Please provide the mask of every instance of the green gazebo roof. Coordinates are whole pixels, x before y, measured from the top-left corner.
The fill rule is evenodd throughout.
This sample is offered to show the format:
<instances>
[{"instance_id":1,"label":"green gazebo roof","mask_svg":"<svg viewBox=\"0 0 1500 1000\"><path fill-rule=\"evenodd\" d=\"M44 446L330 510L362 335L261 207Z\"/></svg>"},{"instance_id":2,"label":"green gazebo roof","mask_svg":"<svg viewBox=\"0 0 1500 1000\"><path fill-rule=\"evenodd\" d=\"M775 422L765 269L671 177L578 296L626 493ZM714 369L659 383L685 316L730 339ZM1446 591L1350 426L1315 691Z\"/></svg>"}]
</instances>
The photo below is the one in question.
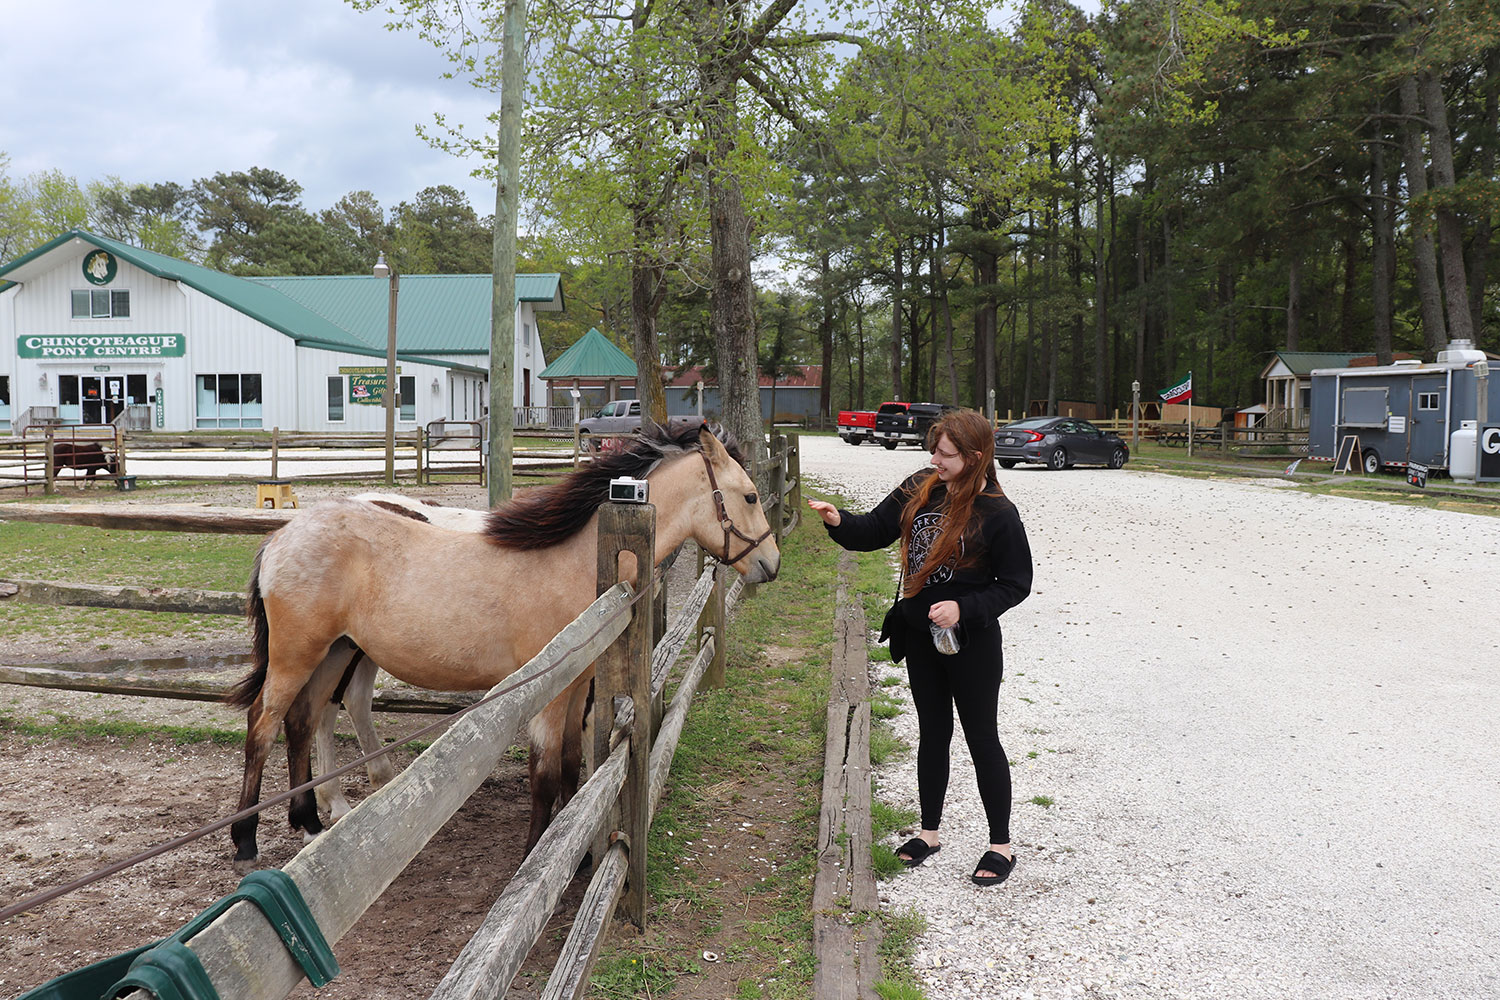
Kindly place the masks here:
<instances>
[{"instance_id":1,"label":"green gazebo roof","mask_svg":"<svg viewBox=\"0 0 1500 1000\"><path fill-rule=\"evenodd\" d=\"M632 358L609 340L595 328L591 328L585 335L573 344L541 372L539 377L544 380L554 380L578 378L636 378L637 366Z\"/></svg>"}]
</instances>

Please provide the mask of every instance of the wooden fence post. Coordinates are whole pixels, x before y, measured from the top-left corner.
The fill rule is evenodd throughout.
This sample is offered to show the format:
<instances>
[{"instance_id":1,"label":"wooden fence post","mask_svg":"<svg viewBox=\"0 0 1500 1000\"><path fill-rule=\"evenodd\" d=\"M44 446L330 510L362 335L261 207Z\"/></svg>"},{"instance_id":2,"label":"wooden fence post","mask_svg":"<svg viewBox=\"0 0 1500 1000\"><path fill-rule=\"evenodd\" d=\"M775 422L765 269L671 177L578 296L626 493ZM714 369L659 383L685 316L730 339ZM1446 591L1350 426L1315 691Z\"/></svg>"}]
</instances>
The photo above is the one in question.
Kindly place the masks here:
<instances>
[{"instance_id":1,"label":"wooden fence post","mask_svg":"<svg viewBox=\"0 0 1500 1000\"><path fill-rule=\"evenodd\" d=\"M787 437L783 434L778 432L771 435L772 453L771 482L771 493L777 500L776 522L776 538L780 538L786 522L786 507L785 486L787 479Z\"/></svg>"},{"instance_id":2,"label":"wooden fence post","mask_svg":"<svg viewBox=\"0 0 1500 1000\"><path fill-rule=\"evenodd\" d=\"M652 605L655 509L652 505L607 503L599 508L598 535L598 581L602 592L617 583L620 552L633 552L636 563L636 594L645 588L645 598L633 609L629 626L596 662L593 716L593 762L596 767L609 756L609 739L615 717L614 696L629 695L635 708L631 739L629 772L621 798L617 828L625 832L629 848L625 913L638 927L645 928L647 839L651 813L649 786L651 668L655 620ZM603 853L597 840L595 858L602 861Z\"/></svg>"},{"instance_id":3,"label":"wooden fence post","mask_svg":"<svg viewBox=\"0 0 1500 1000\"><path fill-rule=\"evenodd\" d=\"M725 604L727 585L728 567L717 565L714 570L714 584L700 621L713 630L714 651L712 660L704 675L703 687L718 688L725 686L725 668L727 660L727 638L725 628L726 613ZM700 638L700 650L703 643Z\"/></svg>"},{"instance_id":4,"label":"wooden fence post","mask_svg":"<svg viewBox=\"0 0 1500 1000\"><path fill-rule=\"evenodd\" d=\"M279 443L279 426L273 426L271 438L271 447L270 478L274 480L278 479Z\"/></svg>"},{"instance_id":5,"label":"wooden fence post","mask_svg":"<svg viewBox=\"0 0 1500 1000\"><path fill-rule=\"evenodd\" d=\"M49 495L56 493L55 484L54 447L55 441L53 428L49 426L45 431L44 452L45 459L44 482L44 494Z\"/></svg>"},{"instance_id":6,"label":"wooden fence post","mask_svg":"<svg viewBox=\"0 0 1500 1000\"><path fill-rule=\"evenodd\" d=\"M787 465L786 474L791 484L791 497L788 505L789 515L783 523L789 525L795 525L802 515L803 508L800 466L800 436L795 433L787 435Z\"/></svg>"},{"instance_id":7,"label":"wooden fence post","mask_svg":"<svg viewBox=\"0 0 1500 1000\"><path fill-rule=\"evenodd\" d=\"M126 455L124 429L117 425L114 429L115 439L114 443L117 466L116 477L122 480L128 473L126 462Z\"/></svg>"}]
</instances>

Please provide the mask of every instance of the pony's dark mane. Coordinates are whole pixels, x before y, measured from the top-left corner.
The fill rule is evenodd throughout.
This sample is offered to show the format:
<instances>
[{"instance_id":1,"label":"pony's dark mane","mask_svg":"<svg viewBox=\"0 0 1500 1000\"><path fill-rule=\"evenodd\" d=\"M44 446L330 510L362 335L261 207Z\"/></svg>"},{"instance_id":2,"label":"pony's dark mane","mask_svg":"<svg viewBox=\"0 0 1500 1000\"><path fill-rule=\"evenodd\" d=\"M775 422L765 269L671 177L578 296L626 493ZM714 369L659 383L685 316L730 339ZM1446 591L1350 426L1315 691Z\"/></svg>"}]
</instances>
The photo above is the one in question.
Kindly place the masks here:
<instances>
[{"instance_id":1,"label":"pony's dark mane","mask_svg":"<svg viewBox=\"0 0 1500 1000\"><path fill-rule=\"evenodd\" d=\"M626 450L603 455L558 483L527 490L523 495L490 511L484 533L488 541L505 548L523 550L540 549L561 543L579 532L608 498L608 481L619 477L644 479L665 459L703 450L699 431L706 426L719 439L734 460L744 466L744 458L732 436L720 428L694 423L672 430L655 424Z\"/></svg>"}]
</instances>

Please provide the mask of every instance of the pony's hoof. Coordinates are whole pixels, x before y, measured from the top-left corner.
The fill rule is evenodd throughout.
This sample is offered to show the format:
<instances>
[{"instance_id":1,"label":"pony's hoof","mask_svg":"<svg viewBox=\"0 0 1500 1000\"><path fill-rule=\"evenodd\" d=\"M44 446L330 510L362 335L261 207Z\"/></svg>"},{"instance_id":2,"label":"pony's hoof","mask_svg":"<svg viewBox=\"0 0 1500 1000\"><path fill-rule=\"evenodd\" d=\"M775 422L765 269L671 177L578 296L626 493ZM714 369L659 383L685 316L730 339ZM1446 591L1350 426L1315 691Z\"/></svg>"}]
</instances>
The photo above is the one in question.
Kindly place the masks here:
<instances>
[{"instance_id":1,"label":"pony's hoof","mask_svg":"<svg viewBox=\"0 0 1500 1000\"><path fill-rule=\"evenodd\" d=\"M329 810L330 818L331 823L337 822L352 811L350 805L345 801L340 801L332 805Z\"/></svg>"},{"instance_id":2,"label":"pony's hoof","mask_svg":"<svg viewBox=\"0 0 1500 1000\"><path fill-rule=\"evenodd\" d=\"M303 842L304 846L312 844L317 838L319 834L317 833L312 833L305 831L303 833Z\"/></svg>"},{"instance_id":3,"label":"pony's hoof","mask_svg":"<svg viewBox=\"0 0 1500 1000\"><path fill-rule=\"evenodd\" d=\"M235 860L233 863L234 871L242 876L246 875L258 869L257 860L253 858L246 860Z\"/></svg>"}]
</instances>

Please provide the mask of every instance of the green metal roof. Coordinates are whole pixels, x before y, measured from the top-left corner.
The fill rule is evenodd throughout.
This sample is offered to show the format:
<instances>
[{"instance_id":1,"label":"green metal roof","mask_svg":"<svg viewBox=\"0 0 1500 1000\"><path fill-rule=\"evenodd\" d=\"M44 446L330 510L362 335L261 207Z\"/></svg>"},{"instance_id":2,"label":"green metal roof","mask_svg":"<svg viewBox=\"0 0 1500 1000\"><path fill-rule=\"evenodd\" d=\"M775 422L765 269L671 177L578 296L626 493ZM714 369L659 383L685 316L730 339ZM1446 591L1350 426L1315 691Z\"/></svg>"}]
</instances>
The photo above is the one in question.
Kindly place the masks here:
<instances>
[{"instance_id":1,"label":"green metal roof","mask_svg":"<svg viewBox=\"0 0 1500 1000\"><path fill-rule=\"evenodd\" d=\"M490 346L493 281L490 275L402 275L399 280L397 319L398 352L434 355L488 353ZM361 332L383 346L387 335L389 279L359 275L347 276L263 277L248 279L271 288L344 329ZM538 304L537 308L554 311L562 307L560 274L516 275L516 301Z\"/></svg>"},{"instance_id":2,"label":"green metal roof","mask_svg":"<svg viewBox=\"0 0 1500 1000\"><path fill-rule=\"evenodd\" d=\"M592 327L585 335L569 347L540 373L540 378L545 379L637 377L637 366L633 359L596 329Z\"/></svg>"},{"instance_id":3,"label":"green metal roof","mask_svg":"<svg viewBox=\"0 0 1500 1000\"><path fill-rule=\"evenodd\" d=\"M0 268L0 291L9 285L4 275L28 271L28 265L74 239L96 246L160 278L179 281L293 338L298 344L376 357L386 355L388 280L371 276L341 276L242 278L80 230L69 231ZM454 362L415 356L487 353L490 345L490 309L493 283L490 275L402 275L398 303L398 355L455 368ZM559 274L516 275L516 300L532 302L537 310L556 311L564 308Z\"/></svg>"},{"instance_id":4,"label":"green metal roof","mask_svg":"<svg viewBox=\"0 0 1500 1000\"><path fill-rule=\"evenodd\" d=\"M79 229L70 231L0 268L0 276L24 270L28 264L71 241L76 240L101 248L155 276L181 282L291 337L300 344L381 356L384 352L384 335L377 341L361 338L262 284L123 243Z\"/></svg>"},{"instance_id":5,"label":"green metal roof","mask_svg":"<svg viewBox=\"0 0 1500 1000\"><path fill-rule=\"evenodd\" d=\"M1346 367L1353 358L1364 356L1373 352L1300 352L1278 351L1262 372L1263 379L1280 359L1293 375L1309 375L1314 369Z\"/></svg>"}]
</instances>

